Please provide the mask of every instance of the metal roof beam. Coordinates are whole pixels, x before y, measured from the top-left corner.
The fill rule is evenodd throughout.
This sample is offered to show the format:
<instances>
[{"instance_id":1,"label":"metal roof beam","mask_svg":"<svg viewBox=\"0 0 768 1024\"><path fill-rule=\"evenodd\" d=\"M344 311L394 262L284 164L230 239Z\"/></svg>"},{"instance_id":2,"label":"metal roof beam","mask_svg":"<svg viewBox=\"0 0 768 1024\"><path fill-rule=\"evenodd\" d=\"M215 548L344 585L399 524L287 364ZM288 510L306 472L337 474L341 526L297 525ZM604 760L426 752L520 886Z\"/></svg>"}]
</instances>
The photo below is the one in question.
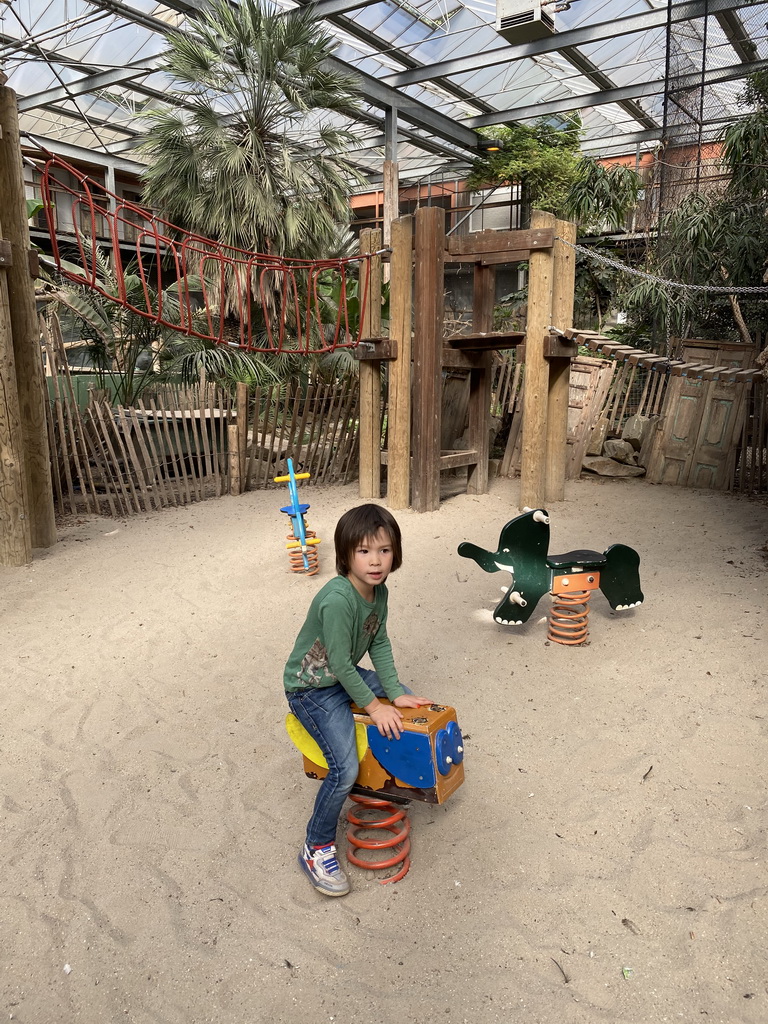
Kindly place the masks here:
<instances>
[{"instance_id":1,"label":"metal roof beam","mask_svg":"<svg viewBox=\"0 0 768 1024\"><path fill-rule=\"evenodd\" d=\"M566 59L586 77L602 90L611 90L617 87L614 81L606 75L590 60L573 47L569 47L560 52ZM658 127L657 122L638 104L632 100L620 101L619 105L636 121L644 128L649 129Z\"/></svg>"},{"instance_id":2,"label":"metal roof beam","mask_svg":"<svg viewBox=\"0 0 768 1024\"><path fill-rule=\"evenodd\" d=\"M311 8L318 19L324 19L363 7L371 6L380 0L310 0L310 2L303 2L303 0L298 0L303 6Z\"/></svg>"},{"instance_id":3,"label":"metal roof beam","mask_svg":"<svg viewBox=\"0 0 768 1024\"><path fill-rule=\"evenodd\" d=\"M360 80L360 92L363 99L380 109L385 110L390 107L396 107L401 116L416 127L423 128L461 148L472 151L476 150L478 141L476 134L453 119L414 99L409 97L381 81L363 73L337 58L329 58L330 65L349 74L353 74ZM204 6L202 0L164 0L164 6L181 13L195 15ZM125 16L129 17L126 5L119 0L92 0L96 5L109 10L117 10ZM159 19L141 15L141 23L146 25L151 21L153 29L166 35L175 30ZM708 0L712 3L718 0Z\"/></svg>"},{"instance_id":4,"label":"metal roof beam","mask_svg":"<svg viewBox=\"0 0 768 1024\"><path fill-rule=\"evenodd\" d=\"M658 95L664 92L669 83L663 79L650 82L640 82L630 86L577 96L566 96L551 101L500 111L493 115L484 114L470 119L465 123L476 128L522 120L623 101L640 97ZM696 88L703 84L711 85L743 78L750 74L768 69L768 60L760 60L705 72L704 74L691 73L676 77L674 84L676 89Z\"/></svg>"},{"instance_id":5,"label":"metal roof beam","mask_svg":"<svg viewBox=\"0 0 768 1024\"><path fill-rule=\"evenodd\" d=\"M53 103L73 97L95 92L119 84L131 81L139 73L151 73L151 69L146 67L146 59L129 65L124 68L110 70L88 75L76 81L38 93L30 94L19 99L18 108L20 112L25 112L38 107L45 107Z\"/></svg>"},{"instance_id":6,"label":"metal roof beam","mask_svg":"<svg viewBox=\"0 0 768 1024\"><path fill-rule=\"evenodd\" d=\"M383 81L388 85L398 87L434 80L438 76L462 74L542 54L601 41L619 36L666 28L668 13L665 8L561 32L547 38L528 43L483 51L471 56L450 59L387 76ZM756 5L759 0L691 0L691 2L671 4L670 16L673 23L681 22Z\"/></svg>"},{"instance_id":7,"label":"metal roof beam","mask_svg":"<svg viewBox=\"0 0 768 1024\"><path fill-rule=\"evenodd\" d=\"M726 37L740 60L747 62L755 60L758 55L758 49L754 42L749 39L747 32L737 12L733 11L721 11L716 14L717 20Z\"/></svg>"},{"instance_id":8,"label":"metal roof beam","mask_svg":"<svg viewBox=\"0 0 768 1024\"><path fill-rule=\"evenodd\" d=\"M103 152L97 151L48 138L41 138L37 135L21 132L23 145L30 145L81 165L109 168L116 171L136 177L140 177L146 169L146 164L116 156Z\"/></svg>"}]
</instances>

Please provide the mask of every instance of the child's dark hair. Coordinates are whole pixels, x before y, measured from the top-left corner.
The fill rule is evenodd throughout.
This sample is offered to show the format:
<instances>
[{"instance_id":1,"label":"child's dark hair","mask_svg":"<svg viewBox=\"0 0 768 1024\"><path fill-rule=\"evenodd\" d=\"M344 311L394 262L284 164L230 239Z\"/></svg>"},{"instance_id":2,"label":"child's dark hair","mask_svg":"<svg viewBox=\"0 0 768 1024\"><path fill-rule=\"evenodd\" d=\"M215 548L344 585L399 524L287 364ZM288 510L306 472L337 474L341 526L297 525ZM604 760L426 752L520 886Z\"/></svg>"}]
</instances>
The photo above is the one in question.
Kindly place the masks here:
<instances>
[{"instance_id":1,"label":"child's dark hair","mask_svg":"<svg viewBox=\"0 0 768 1024\"><path fill-rule=\"evenodd\" d=\"M388 510L378 505L371 503L350 509L340 519L336 527L334 538L336 557L336 568L339 575L345 576L349 574L351 560L355 550L363 541L374 536L382 529L386 531L390 539L393 553L392 572L396 571L402 564L401 532L398 523Z\"/></svg>"}]
</instances>

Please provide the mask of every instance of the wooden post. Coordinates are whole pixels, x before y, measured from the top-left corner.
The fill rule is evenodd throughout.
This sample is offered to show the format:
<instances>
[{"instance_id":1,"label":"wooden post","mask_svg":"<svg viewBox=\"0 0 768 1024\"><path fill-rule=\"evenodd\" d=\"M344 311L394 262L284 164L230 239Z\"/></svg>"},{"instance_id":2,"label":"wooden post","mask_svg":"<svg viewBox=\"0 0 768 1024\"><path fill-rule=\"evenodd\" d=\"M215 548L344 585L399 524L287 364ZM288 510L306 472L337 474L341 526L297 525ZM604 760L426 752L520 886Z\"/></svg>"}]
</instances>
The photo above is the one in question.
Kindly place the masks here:
<instances>
[{"instance_id":1,"label":"wooden post","mask_svg":"<svg viewBox=\"0 0 768 1024\"><path fill-rule=\"evenodd\" d=\"M444 295L445 214L441 207L421 207L416 212L414 294L414 375L413 418L413 509L420 512L433 511L439 509L440 487L440 432Z\"/></svg>"},{"instance_id":2,"label":"wooden post","mask_svg":"<svg viewBox=\"0 0 768 1024\"><path fill-rule=\"evenodd\" d=\"M405 216L392 222L390 243L392 250L390 268L390 336L397 343L397 357L389 366L387 501L391 509L408 508L410 501L411 368L412 340L412 263L413 217Z\"/></svg>"},{"instance_id":3,"label":"wooden post","mask_svg":"<svg viewBox=\"0 0 768 1024\"><path fill-rule=\"evenodd\" d=\"M366 360L359 363L360 398L360 446L359 497L364 498L379 498L381 494L381 360ZM381 334L381 257L373 257L370 262L370 274L367 301L363 319L362 338L379 338ZM364 229L360 235L360 254L375 252L382 248L382 234L380 230ZM365 269L361 263L361 300L364 282Z\"/></svg>"},{"instance_id":4,"label":"wooden post","mask_svg":"<svg viewBox=\"0 0 768 1024\"><path fill-rule=\"evenodd\" d=\"M31 555L30 532L25 503L23 445L8 295L7 272L0 263L0 566L20 566L29 562Z\"/></svg>"},{"instance_id":5,"label":"wooden post","mask_svg":"<svg viewBox=\"0 0 768 1024\"><path fill-rule=\"evenodd\" d=\"M529 262L529 282L525 350L525 373L523 402L520 507L542 507L545 502L545 478L549 365L544 356L544 338L552 316L553 270L553 255L551 249L531 250ZM533 210L531 216L531 229L554 229L556 221L551 213Z\"/></svg>"},{"instance_id":6,"label":"wooden post","mask_svg":"<svg viewBox=\"0 0 768 1024\"><path fill-rule=\"evenodd\" d=\"M571 361L570 357L556 357L549 360L549 380L545 466L545 495L547 503L565 500L565 481L568 452L567 442L570 372ZM576 238L576 223L556 219L554 233L564 241L555 241L553 250L552 325L564 330L573 326L575 276L575 250L565 243L575 244Z\"/></svg>"},{"instance_id":7,"label":"wooden post","mask_svg":"<svg viewBox=\"0 0 768 1024\"><path fill-rule=\"evenodd\" d=\"M237 438L238 468L241 492L247 491L247 473L246 468L247 452L248 414L249 410L248 393L248 384L239 381L236 386L236 416Z\"/></svg>"},{"instance_id":8,"label":"wooden post","mask_svg":"<svg viewBox=\"0 0 768 1024\"><path fill-rule=\"evenodd\" d=\"M479 356L479 365L470 371L469 426L469 448L478 451L478 462L468 468L467 494L484 494L488 491L489 425L492 376L491 370L493 355L488 351ZM490 333L493 329L493 310L495 299L495 268L483 266L477 262L474 273L473 320L473 332Z\"/></svg>"},{"instance_id":9,"label":"wooden post","mask_svg":"<svg viewBox=\"0 0 768 1024\"><path fill-rule=\"evenodd\" d=\"M241 492L241 473L238 440L238 436L239 432L237 424L227 425L228 470L229 486L229 494L238 496Z\"/></svg>"},{"instance_id":10,"label":"wooden post","mask_svg":"<svg viewBox=\"0 0 768 1024\"><path fill-rule=\"evenodd\" d=\"M16 387L24 450L23 455L24 485L31 547L46 548L56 544L53 492L46 413L48 394L43 368L33 280L30 273L30 244L20 143L16 94L7 87L0 87L0 194L3 198L2 214L5 239L10 243L10 260L5 262L16 379Z\"/></svg>"},{"instance_id":11,"label":"wooden post","mask_svg":"<svg viewBox=\"0 0 768 1024\"><path fill-rule=\"evenodd\" d=\"M383 240L385 245L390 246L392 241L391 232L392 223L399 217L399 166L396 160L385 160L383 167Z\"/></svg>"}]
</instances>

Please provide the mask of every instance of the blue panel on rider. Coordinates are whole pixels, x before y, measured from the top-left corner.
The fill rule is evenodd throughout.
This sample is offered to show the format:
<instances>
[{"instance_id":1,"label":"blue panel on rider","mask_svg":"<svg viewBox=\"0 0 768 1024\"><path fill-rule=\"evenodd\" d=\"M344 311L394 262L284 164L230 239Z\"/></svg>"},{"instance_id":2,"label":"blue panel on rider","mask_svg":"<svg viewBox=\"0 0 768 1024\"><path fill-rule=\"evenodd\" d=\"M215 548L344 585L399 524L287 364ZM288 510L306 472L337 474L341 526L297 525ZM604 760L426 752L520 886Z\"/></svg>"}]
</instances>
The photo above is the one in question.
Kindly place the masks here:
<instances>
[{"instance_id":1,"label":"blue panel on rider","mask_svg":"<svg viewBox=\"0 0 768 1024\"><path fill-rule=\"evenodd\" d=\"M429 735L422 733L402 732L399 739L389 739L381 735L376 727L372 725L368 727L368 739L371 752L382 767L396 778L410 786L421 788L433 787L436 782Z\"/></svg>"}]
</instances>

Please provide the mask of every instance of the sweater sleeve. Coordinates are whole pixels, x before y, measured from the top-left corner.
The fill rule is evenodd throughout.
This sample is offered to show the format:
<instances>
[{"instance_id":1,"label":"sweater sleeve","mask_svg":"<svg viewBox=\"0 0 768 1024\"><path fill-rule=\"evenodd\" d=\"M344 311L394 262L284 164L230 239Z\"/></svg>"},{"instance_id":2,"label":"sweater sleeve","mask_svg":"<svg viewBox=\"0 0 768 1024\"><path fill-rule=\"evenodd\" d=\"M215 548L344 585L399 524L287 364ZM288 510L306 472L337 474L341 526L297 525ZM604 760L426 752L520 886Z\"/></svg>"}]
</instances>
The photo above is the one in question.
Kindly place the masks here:
<instances>
[{"instance_id":1,"label":"sweater sleeve","mask_svg":"<svg viewBox=\"0 0 768 1024\"><path fill-rule=\"evenodd\" d=\"M387 610L385 609L382 620L369 648L369 654L375 670L387 696L392 701L397 697L405 693L405 688L400 684L387 631Z\"/></svg>"},{"instance_id":2,"label":"sweater sleeve","mask_svg":"<svg viewBox=\"0 0 768 1024\"><path fill-rule=\"evenodd\" d=\"M341 684L355 704L362 708L373 702L375 696L368 686L362 680L353 661L354 639L354 613L347 599L341 594L331 592L323 599L318 610L330 671Z\"/></svg>"}]
</instances>

